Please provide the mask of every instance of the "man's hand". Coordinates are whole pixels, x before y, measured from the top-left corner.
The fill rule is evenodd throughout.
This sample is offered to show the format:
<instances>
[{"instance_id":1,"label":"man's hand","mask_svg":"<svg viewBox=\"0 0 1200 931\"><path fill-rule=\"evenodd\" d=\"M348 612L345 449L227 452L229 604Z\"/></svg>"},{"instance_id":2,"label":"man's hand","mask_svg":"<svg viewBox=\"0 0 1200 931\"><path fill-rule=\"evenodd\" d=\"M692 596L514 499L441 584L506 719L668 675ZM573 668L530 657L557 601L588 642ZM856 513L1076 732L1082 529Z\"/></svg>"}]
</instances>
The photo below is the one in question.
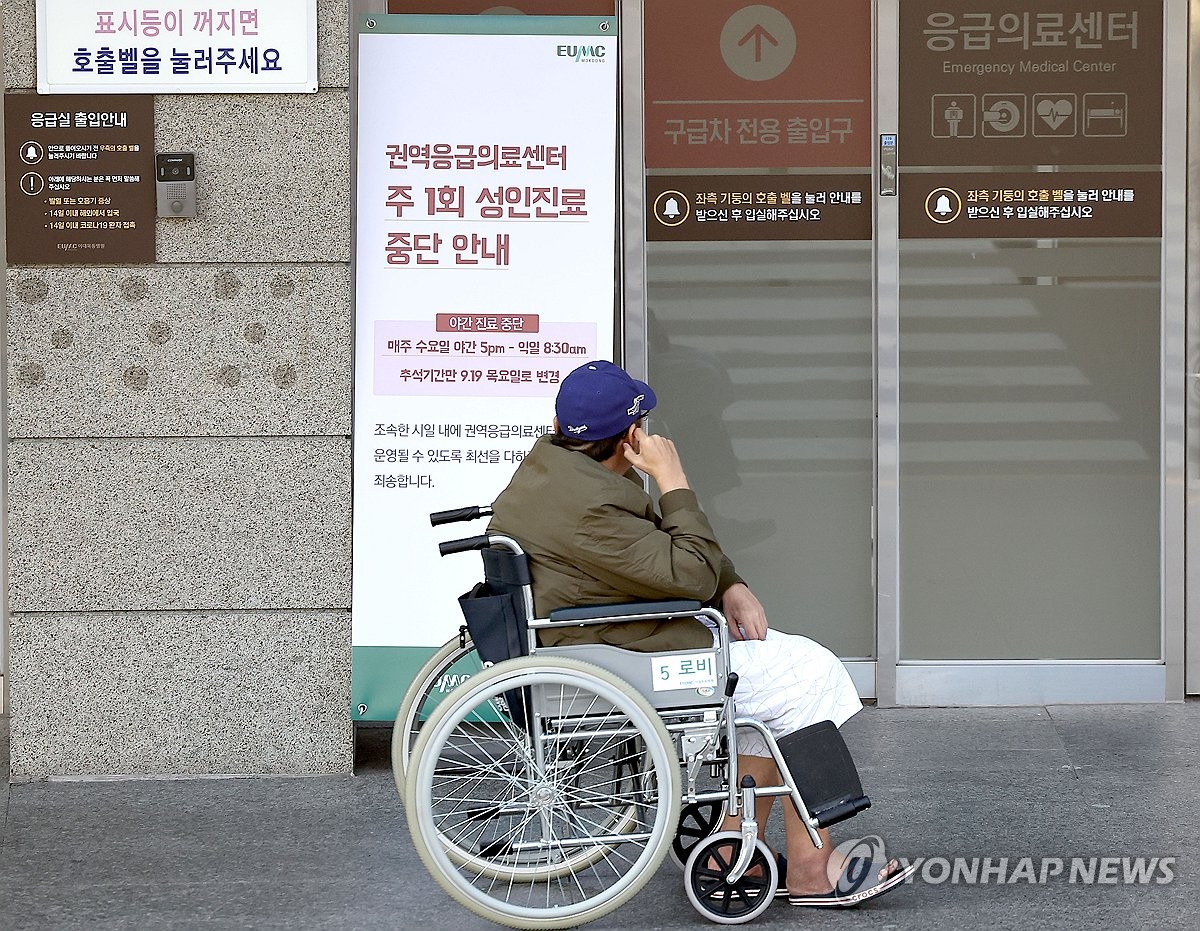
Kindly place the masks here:
<instances>
[{"instance_id":1,"label":"man's hand","mask_svg":"<svg viewBox=\"0 0 1200 931\"><path fill-rule=\"evenodd\" d=\"M670 491L689 487L678 453L672 441L660 436L646 434L639 425L633 432L633 444L623 443L623 453L628 463L649 475L655 480L661 494L665 494Z\"/></svg>"},{"instance_id":2,"label":"man's hand","mask_svg":"<svg viewBox=\"0 0 1200 931\"><path fill-rule=\"evenodd\" d=\"M730 637L736 640L765 640L768 627L764 608L757 598L744 583L738 582L728 588L722 596L721 609L728 622Z\"/></svg>"}]
</instances>

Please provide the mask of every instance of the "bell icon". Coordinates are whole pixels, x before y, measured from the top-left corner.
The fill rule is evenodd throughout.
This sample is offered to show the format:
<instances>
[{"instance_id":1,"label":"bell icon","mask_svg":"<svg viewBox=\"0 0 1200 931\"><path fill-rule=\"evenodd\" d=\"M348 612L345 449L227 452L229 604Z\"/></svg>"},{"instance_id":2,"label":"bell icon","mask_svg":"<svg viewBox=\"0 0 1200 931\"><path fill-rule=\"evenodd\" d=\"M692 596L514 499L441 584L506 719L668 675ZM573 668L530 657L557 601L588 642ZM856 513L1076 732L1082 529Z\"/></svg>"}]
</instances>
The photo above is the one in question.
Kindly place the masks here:
<instances>
[{"instance_id":1,"label":"bell icon","mask_svg":"<svg viewBox=\"0 0 1200 931\"><path fill-rule=\"evenodd\" d=\"M934 208L934 212L942 216L946 216L952 213L953 210L950 204L949 198L945 193L938 197Z\"/></svg>"},{"instance_id":2,"label":"bell icon","mask_svg":"<svg viewBox=\"0 0 1200 931\"><path fill-rule=\"evenodd\" d=\"M25 153L25 159L31 162L37 160L38 152L37 147L31 143L28 147Z\"/></svg>"},{"instance_id":3,"label":"bell icon","mask_svg":"<svg viewBox=\"0 0 1200 931\"><path fill-rule=\"evenodd\" d=\"M665 201L663 209L663 216L669 219L675 219L681 215L678 202L674 197L670 197Z\"/></svg>"}]
</instances>

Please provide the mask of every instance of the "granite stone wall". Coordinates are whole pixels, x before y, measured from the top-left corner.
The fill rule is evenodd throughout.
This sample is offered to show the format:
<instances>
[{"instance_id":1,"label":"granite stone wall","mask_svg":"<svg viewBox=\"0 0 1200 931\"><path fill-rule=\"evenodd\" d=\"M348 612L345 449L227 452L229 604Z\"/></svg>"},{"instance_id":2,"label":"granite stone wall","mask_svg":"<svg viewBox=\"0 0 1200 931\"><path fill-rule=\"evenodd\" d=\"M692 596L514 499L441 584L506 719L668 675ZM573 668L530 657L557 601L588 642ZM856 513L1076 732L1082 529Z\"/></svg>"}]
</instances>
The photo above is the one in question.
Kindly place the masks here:
<instances>
[{"instance_id":1,"label":"granite stone wall","mask_svg":"<svg viewBox=\"0 0 1200 931\"><path fill-rule=\"evenodd\" d=\"M156 149L196 152L200 216L157 221L157 264L125 267L10 266L7 270L9 661L12 775L17 778L120 773L344 773L351 767L350 680L350 431L351 360L349 32L347 0L319 0L319 92L305 95L159 95L156 100ZM31 93L35 86L34 0L6 0L4 18L6 88Z\"/></svg>"}]
</instances>

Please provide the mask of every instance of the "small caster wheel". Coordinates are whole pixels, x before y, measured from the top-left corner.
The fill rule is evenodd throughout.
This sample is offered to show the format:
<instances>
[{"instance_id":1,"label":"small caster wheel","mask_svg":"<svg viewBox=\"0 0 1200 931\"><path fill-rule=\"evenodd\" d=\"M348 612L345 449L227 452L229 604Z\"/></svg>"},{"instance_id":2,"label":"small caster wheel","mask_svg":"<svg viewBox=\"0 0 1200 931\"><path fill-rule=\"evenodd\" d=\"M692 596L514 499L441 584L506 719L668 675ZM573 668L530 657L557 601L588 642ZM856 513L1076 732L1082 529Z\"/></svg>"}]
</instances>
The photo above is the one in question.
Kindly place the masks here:
<instances>
[{"instance_id":1,"label":"small caster wheel","mask_svg":"<svg viewBox=\"0 0 1200 931\"><path fill-rule=\"evenodd\" d=\"M778 877L776 861L769 848L761 840L755 841L755 850L746 872L734 883L727 879L744 843L738 832L719 832L694 844L685 869L685 892L695 909L710 920L721 924L738 924L750 921L766 910L774 900Z\"/></svg>"},{"instance_id":2,"label":"small caster wheel","mask_svg":"<svg viewBox=\"0 0 1200 931\"><path fill-rule=\"evenodd\" d=\"M724 814L724 803L719 801L690 803L683 808L676 833L671 845L670 854L673 861L682 869L685 865L692 850L696 843L714 833Z\"/></svg>"}]
</instances>

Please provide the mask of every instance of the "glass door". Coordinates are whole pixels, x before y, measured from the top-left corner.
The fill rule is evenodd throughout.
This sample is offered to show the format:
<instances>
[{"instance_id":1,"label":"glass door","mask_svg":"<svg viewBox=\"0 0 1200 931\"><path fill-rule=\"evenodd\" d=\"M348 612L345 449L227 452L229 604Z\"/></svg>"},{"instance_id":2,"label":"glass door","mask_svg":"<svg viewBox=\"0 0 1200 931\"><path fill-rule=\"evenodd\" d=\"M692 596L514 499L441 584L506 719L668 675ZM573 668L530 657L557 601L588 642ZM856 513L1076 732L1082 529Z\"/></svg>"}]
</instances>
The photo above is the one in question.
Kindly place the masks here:
<instances>
[{"instance_id":1,"label":"glass door","mask_svg":"<svg viewBox=\"0 0 1200 931\"><path fill-rule=\"evenodd\" d=\"M1035 703L1094 700L1161 700L1182 685L1177 651L1168 677L1165 648L1182 630L1181 367L1182 305L1170 299L1182 288L1182 256L1167 235L1182 197L1173 130L1164 138L1164 74L1178 68L1165 41L1167 21L1183 13L1182 4L1138 2L942 4L937 0L901 0L880 6L879 128L895 132L899 156L898 197L880 199L880 380L897 388L881 397L881 526L887 529L881 559L881 698L901 704Z\"/></svg>"},{"instance_id":2,"label":"glass door","mask_svg":"<svg viewBox=\"0 0 1200 931\"><path fill-rule=\"evenodd\" d=\"M972 704L1163 700L1183 693L1184 336L1187 7L1184 0L1117 2L879 0L859 3L627 0L622 6L625 39L626 312L628 359L661 388L658 427L675 436L720 538L764 600L775 627L815 636L846 659L863 692L886 704Z\"/></svg>"},{"instance_id":3,"label":"glass door","mask_svg":"<svg viewBox=\"0 0 1200 931\"><path fill-rule=\"evenodd\" d=\"M641 26L644 75L626 75L645 94L627 103L642 108L642 138L632 141L645 176L645 332L630 332L629 346L644 349L647 377L660 396L653 427L674 437L691 479L724 547L766 606L773 628L814 637L846 659L863 694L874 695L875 613L873 548L874 426L871 165L872 10L869 0L830 5L819 0L782 0L750 7L739 0L649 0L625 6ZM638 41L628 15L623 25L627 43Z\"/></svg>"}]
</instances>

